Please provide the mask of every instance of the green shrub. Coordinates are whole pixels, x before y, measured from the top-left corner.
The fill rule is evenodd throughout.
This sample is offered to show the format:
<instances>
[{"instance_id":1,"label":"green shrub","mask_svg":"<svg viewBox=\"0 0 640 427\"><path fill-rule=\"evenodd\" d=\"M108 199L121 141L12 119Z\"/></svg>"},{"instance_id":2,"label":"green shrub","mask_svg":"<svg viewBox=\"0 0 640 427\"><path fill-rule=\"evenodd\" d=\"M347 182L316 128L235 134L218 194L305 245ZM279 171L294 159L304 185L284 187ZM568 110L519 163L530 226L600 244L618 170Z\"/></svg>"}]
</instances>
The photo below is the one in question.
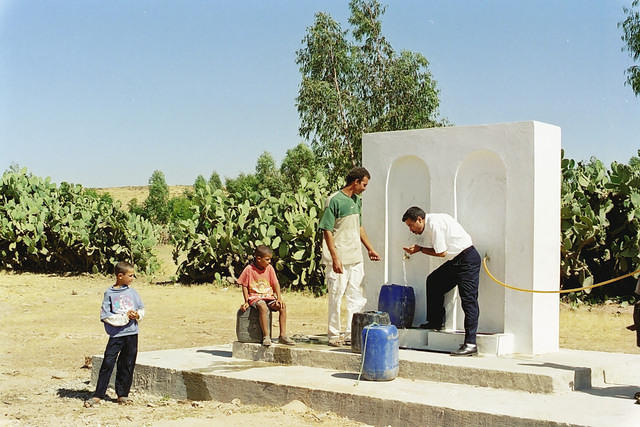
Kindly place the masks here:
<instances>
[{"instance_id":1,"label":"green shrub","mask_svg":"<svg viewBox=\"0 0 640 427\"><path fill-rule=\"evenodd\" d=\"M179 280L186 282L210 282L237 278L242 270L250 261L256 245L264 244L274 249L274 264L282 287L293 289L310 289L317 293L324 292L323 271L320 261L321 240L317 228L326 193L327 181L309 182L302 178L300 186L295 193L283 194L276 198L267 191L242 193L248 197L239 200L227 192L206 187L196 189L193 200L194 214L192 219L179 222L183 238L177 241L174 256L176 263L181 254L186 254L186 259L178 267Z\"/></svg>"},{"instance_id":2,"label":"green shrub","mask_svg":"<svg viewBox=\"0 0 640 427\"><path fill-rule=\"evenodd\" d=\"M640 267L640 159L634 156L627 165L614 162L608 170L602 162L594 158L587 162L576 162L570 159L562 158L561 247L561 282L564 289L586 286L632 272ZM594 289L592 298L601 299L605 296L622 295L631 295L634 280L630 279L622 282Z\"/></svg>"},{"instance_id":3,"label":"green shrub","mask_svg":"<svg viewBox=\"0 0 640 427\"><path fill-rule=\"evenodd\" d=\"M98 196L95 192L85 190L82 186L62 182L58 188L49 178L44 179L34 176L24 169L20 171L6 171L0 179L0 268L22 271L45 272L111 272L113 264L121 260L126 260L134 263L139 271L150 273L158 267L152 252L156 242L154 227L149 222L134 214L129 214L120 209L119 203L114 203L110 197Z\"/></svg>"}]
</instances>

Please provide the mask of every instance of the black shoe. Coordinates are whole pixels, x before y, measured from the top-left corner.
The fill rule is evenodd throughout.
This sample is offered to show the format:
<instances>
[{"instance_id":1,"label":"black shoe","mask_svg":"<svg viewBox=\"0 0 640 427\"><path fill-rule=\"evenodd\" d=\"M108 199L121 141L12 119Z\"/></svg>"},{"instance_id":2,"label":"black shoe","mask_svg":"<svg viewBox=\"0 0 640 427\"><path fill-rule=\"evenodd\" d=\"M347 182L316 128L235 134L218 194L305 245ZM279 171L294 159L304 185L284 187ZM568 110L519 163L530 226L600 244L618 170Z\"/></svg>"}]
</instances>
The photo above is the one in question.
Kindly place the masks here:
<instances>
[{"instance_id":1,"label":"black shoe","mask_svg":"<svg viewBox=\"0 0 640 427\"><path fill-rule=\"evenodd\" d=\"M472 344L466 343L461 345L459 349L451 353L451 356L470 356L477 355L478 352L476 344Z\"/></svg>"},{"instance_id":2,"label":"black shoe","mask_svg":"<svg viewBox=\"0 0 640 427\"><path fill-rule=\"evenodd\" d=\"M437 323L433 322L427 322L425 323L420 325L420 328L423 329L427 329L439 331L445 326L442 324L438 325Z\"/></svg>"}]
</instances>

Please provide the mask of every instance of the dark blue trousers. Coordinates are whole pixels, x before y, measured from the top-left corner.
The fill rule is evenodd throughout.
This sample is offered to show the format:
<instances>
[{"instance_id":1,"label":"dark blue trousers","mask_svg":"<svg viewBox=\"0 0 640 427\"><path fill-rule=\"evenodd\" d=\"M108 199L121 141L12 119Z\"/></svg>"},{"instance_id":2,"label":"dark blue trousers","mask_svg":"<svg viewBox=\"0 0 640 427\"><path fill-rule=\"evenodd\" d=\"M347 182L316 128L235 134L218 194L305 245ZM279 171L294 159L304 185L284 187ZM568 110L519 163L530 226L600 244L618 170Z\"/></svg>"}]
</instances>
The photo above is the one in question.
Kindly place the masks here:
<instances>
[{"instance_id":1,"label":"dark blue trousers","mask_svg":"<svg viewBox=\"0 0 640 427\"><path fill-rule=\"evenodd\" d=\"M640 347L640 301L637 301L634 306L633 319L636 330L637 346Z\"/></svg>"},{"instance_id":2,"label":"dark blue trousers","mask_svg":"<svg viewBox=\"0 0 640 427\"><path fill-rule=\"evenodd\" d=\"M479 274L481 263L481 259L476 249L472 246L463 251L454 258L448 261L428 275L426 282L427 308L427 321L436 325L444 324L445 315L444 304L444 295L458 285L462 308L464 312L465 343L475 344L478 325L479 312L478 299Z\"/></svg>"},{"instance_id":3,"label":"dark blue trousers","mask_svg":"<svg viewBox=\"0 0 640 427\"><path fill-rule=\"evenodd\" d=\"M138 346L138 334L119 337L110 337L105 350L102 364L99 372L99 376L95 392L93 396L104 399L114 367L117 363L115 385L115 390L118 397L127 397L131 387L133 379L133 374L137 356Z\"/></svg>"}]
</instances>

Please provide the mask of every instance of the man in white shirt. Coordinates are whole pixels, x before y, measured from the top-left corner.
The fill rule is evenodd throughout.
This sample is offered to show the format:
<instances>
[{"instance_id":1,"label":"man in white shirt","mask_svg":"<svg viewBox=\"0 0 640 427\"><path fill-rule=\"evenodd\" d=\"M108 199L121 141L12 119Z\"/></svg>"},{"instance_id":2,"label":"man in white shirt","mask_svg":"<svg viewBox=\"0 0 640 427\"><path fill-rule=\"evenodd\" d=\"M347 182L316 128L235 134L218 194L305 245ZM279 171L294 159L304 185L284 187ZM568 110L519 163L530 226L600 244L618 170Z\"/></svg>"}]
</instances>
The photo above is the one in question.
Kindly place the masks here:
<instances>
[{"instance_id":1,"label":"man in white shirt","mask_svg":"<svg viewBox=\"0 0 640 427\"><path fill-rule=\"evenodd\" d=\"M410 208L404 213L402 220L414 234L424 235L426 242L430 242L430 247L423 247L416 244L403 249L410 255L418 252L437 257L444 257L449 260L429 274L426 281L427 307L427 323L423 324L420 328L440 330L444 323L445 314L444 305L444 295L457 285L464 313L465 341L458 350L450 354L454 356L471 356L477 354L476 336L479 316L478 296L479 274L481 262L480 256L474 247L470 236L456 220L447 214L427 214L419 207L415 206Z\"/></svg>"}]
</instances>

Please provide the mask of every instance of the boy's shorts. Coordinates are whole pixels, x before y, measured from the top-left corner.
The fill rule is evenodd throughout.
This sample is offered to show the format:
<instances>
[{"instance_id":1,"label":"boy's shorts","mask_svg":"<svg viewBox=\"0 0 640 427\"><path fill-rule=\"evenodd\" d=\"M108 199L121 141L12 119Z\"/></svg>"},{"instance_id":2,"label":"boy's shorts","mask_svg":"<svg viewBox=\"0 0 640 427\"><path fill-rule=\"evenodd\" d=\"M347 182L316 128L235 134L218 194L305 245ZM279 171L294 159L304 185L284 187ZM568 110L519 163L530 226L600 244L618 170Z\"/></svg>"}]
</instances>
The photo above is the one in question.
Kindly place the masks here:
<instances>
[{"instance_id":1,"label":"boy's shorts","mask_svg":"<svg viewBox=\"0 0 640 427\"><path fill-rule=\"evenodd\" d=\"M271 300L267 300L259 299L250 304L250 305L252 308L257 309L257 305L260 301L264 301L267 305L268 308L272 311L276 311L274 304L278 301L275 299Z\"/></svg>"}]
</instances>

